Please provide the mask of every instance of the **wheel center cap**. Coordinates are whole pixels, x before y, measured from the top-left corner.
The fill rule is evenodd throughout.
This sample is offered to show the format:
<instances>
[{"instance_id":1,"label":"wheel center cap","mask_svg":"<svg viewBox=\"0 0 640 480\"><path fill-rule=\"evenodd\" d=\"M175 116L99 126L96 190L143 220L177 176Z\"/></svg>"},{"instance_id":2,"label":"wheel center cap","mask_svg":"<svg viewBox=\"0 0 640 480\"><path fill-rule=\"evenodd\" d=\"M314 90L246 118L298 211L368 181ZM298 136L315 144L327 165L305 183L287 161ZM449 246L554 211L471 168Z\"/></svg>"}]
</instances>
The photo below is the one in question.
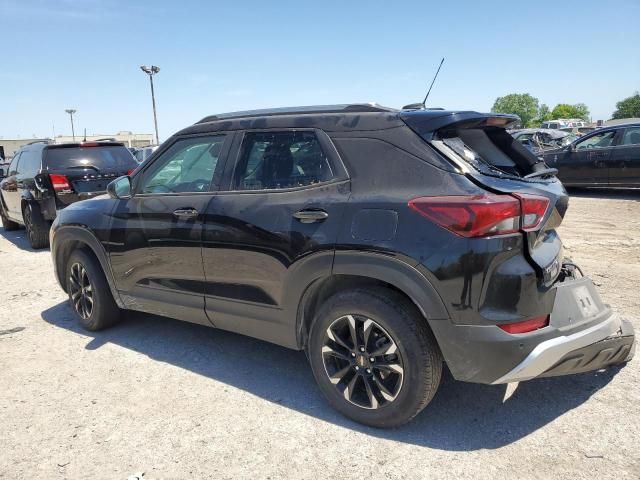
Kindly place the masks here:
<instances>
[{"instance_id":1,"label":"wheel center cap","mask_svg":"<svg viewBox=\"0 0 640 480\"><path fill-rule=\"evenodd\" d=\"M356 364L360 367L364 368L368 363L366 357L363 355L358 355L356 359Z\"/></svg>"}]
</instances>

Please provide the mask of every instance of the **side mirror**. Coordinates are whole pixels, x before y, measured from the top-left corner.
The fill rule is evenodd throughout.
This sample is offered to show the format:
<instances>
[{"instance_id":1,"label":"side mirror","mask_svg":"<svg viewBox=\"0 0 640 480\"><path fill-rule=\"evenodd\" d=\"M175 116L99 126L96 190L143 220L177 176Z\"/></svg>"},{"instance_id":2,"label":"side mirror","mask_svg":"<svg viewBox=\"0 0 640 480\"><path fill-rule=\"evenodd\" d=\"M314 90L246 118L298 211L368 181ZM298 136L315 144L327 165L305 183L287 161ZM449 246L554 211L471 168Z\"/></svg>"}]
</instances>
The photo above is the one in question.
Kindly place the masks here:
<instances>
[{"instance_id":1,"label":"side mirror","mask_svg":"<svg viewBox=\"0 0 640 480\"><path fill-rule=\"evenodd\" d=\"M126 199L131 198L131 184L129 176L122 176L110 182L107 186L107 192L110 197L116 199Z\"/></svg>"}]
</instances>

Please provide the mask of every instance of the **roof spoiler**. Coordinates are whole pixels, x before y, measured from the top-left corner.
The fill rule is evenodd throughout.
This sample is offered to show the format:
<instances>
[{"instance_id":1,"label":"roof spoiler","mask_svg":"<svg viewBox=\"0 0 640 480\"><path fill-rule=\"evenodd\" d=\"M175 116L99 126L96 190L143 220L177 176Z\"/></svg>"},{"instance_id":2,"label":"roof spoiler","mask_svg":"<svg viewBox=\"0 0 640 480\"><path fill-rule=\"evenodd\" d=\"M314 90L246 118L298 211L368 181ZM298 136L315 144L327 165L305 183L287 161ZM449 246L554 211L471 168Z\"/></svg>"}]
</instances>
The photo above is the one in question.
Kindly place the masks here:
<instances>
[{"instance_id":1,"label":"roof spoiler","mask_svg":"<svg viewBox=\"0 0 640 480\"><path fill-rule=\"evenodd\" d=\"M508 128L520 121L519 117L515 115L492 113L480 113L472 111L462 111L458 112L444 111L439 115L432 111L426 114L426 111L407 111L399 113L400 118L425 139L434 133L439 130L451 128L472 128L495 127Z\"/></svg>"}]
</instances>

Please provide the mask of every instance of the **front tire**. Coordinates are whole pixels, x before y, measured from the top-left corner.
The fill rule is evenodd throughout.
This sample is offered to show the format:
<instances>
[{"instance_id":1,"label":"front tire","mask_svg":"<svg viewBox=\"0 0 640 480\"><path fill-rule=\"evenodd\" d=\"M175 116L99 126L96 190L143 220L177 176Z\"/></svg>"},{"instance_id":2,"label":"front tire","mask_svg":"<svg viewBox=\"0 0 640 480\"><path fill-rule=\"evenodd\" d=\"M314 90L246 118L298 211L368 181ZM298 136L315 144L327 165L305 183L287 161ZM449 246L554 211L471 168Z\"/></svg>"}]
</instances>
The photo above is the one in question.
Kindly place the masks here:
<instances>
[{"instance_id":1,"label":"front tire","mask_svg":"<svg viewBox=\"0 0 640 480\"><path fill-rule=\"evenodd\" d=\"M375 427L395 427L410 421L430 402L437 390L441 378L443 361L439 348L425 320L413 304L401 295L389 289L375 287L340 292L329 298L317 313L309 336L308 353L314 376L321 390L331 405L346 416L358 422Z\"/></svg>"},{"instance_id":2,"label":"front tire","mask_svg":"<svg viewBox=\"0 0 640 480\"><path fill-rule=\"evenodd\" d=\"M99 263L93 255L83 250L76 250L71 254L66 267L67 290L71 306L80 324L89 331L97 331L111 326L120 321L122 312L115 303L105 276Z\"/></svg>"}]
</instances>

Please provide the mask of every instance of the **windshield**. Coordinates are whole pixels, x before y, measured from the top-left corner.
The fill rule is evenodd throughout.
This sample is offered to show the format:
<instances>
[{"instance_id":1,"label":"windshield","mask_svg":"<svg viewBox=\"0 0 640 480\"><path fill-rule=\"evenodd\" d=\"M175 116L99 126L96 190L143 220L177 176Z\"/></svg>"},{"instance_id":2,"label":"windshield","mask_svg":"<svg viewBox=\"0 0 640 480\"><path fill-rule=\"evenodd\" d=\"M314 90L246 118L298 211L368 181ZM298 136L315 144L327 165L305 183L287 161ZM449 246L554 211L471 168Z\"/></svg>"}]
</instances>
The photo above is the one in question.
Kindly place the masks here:
<instances>
[{"instance_id":1,"label":"windshield","mask_svg":"<svg viewBox=\"0 0 640 480\"><path fill-rule=\"evenodd\" d=\"M86 147L52 148L46 149L45 162L47 168L53 170L69 168L87 167L88 168L93 167L100 170L111 170L126 171L137 167L137 163L126 147L122 146L110 146Z\"/></svg>"}]
</instances>

